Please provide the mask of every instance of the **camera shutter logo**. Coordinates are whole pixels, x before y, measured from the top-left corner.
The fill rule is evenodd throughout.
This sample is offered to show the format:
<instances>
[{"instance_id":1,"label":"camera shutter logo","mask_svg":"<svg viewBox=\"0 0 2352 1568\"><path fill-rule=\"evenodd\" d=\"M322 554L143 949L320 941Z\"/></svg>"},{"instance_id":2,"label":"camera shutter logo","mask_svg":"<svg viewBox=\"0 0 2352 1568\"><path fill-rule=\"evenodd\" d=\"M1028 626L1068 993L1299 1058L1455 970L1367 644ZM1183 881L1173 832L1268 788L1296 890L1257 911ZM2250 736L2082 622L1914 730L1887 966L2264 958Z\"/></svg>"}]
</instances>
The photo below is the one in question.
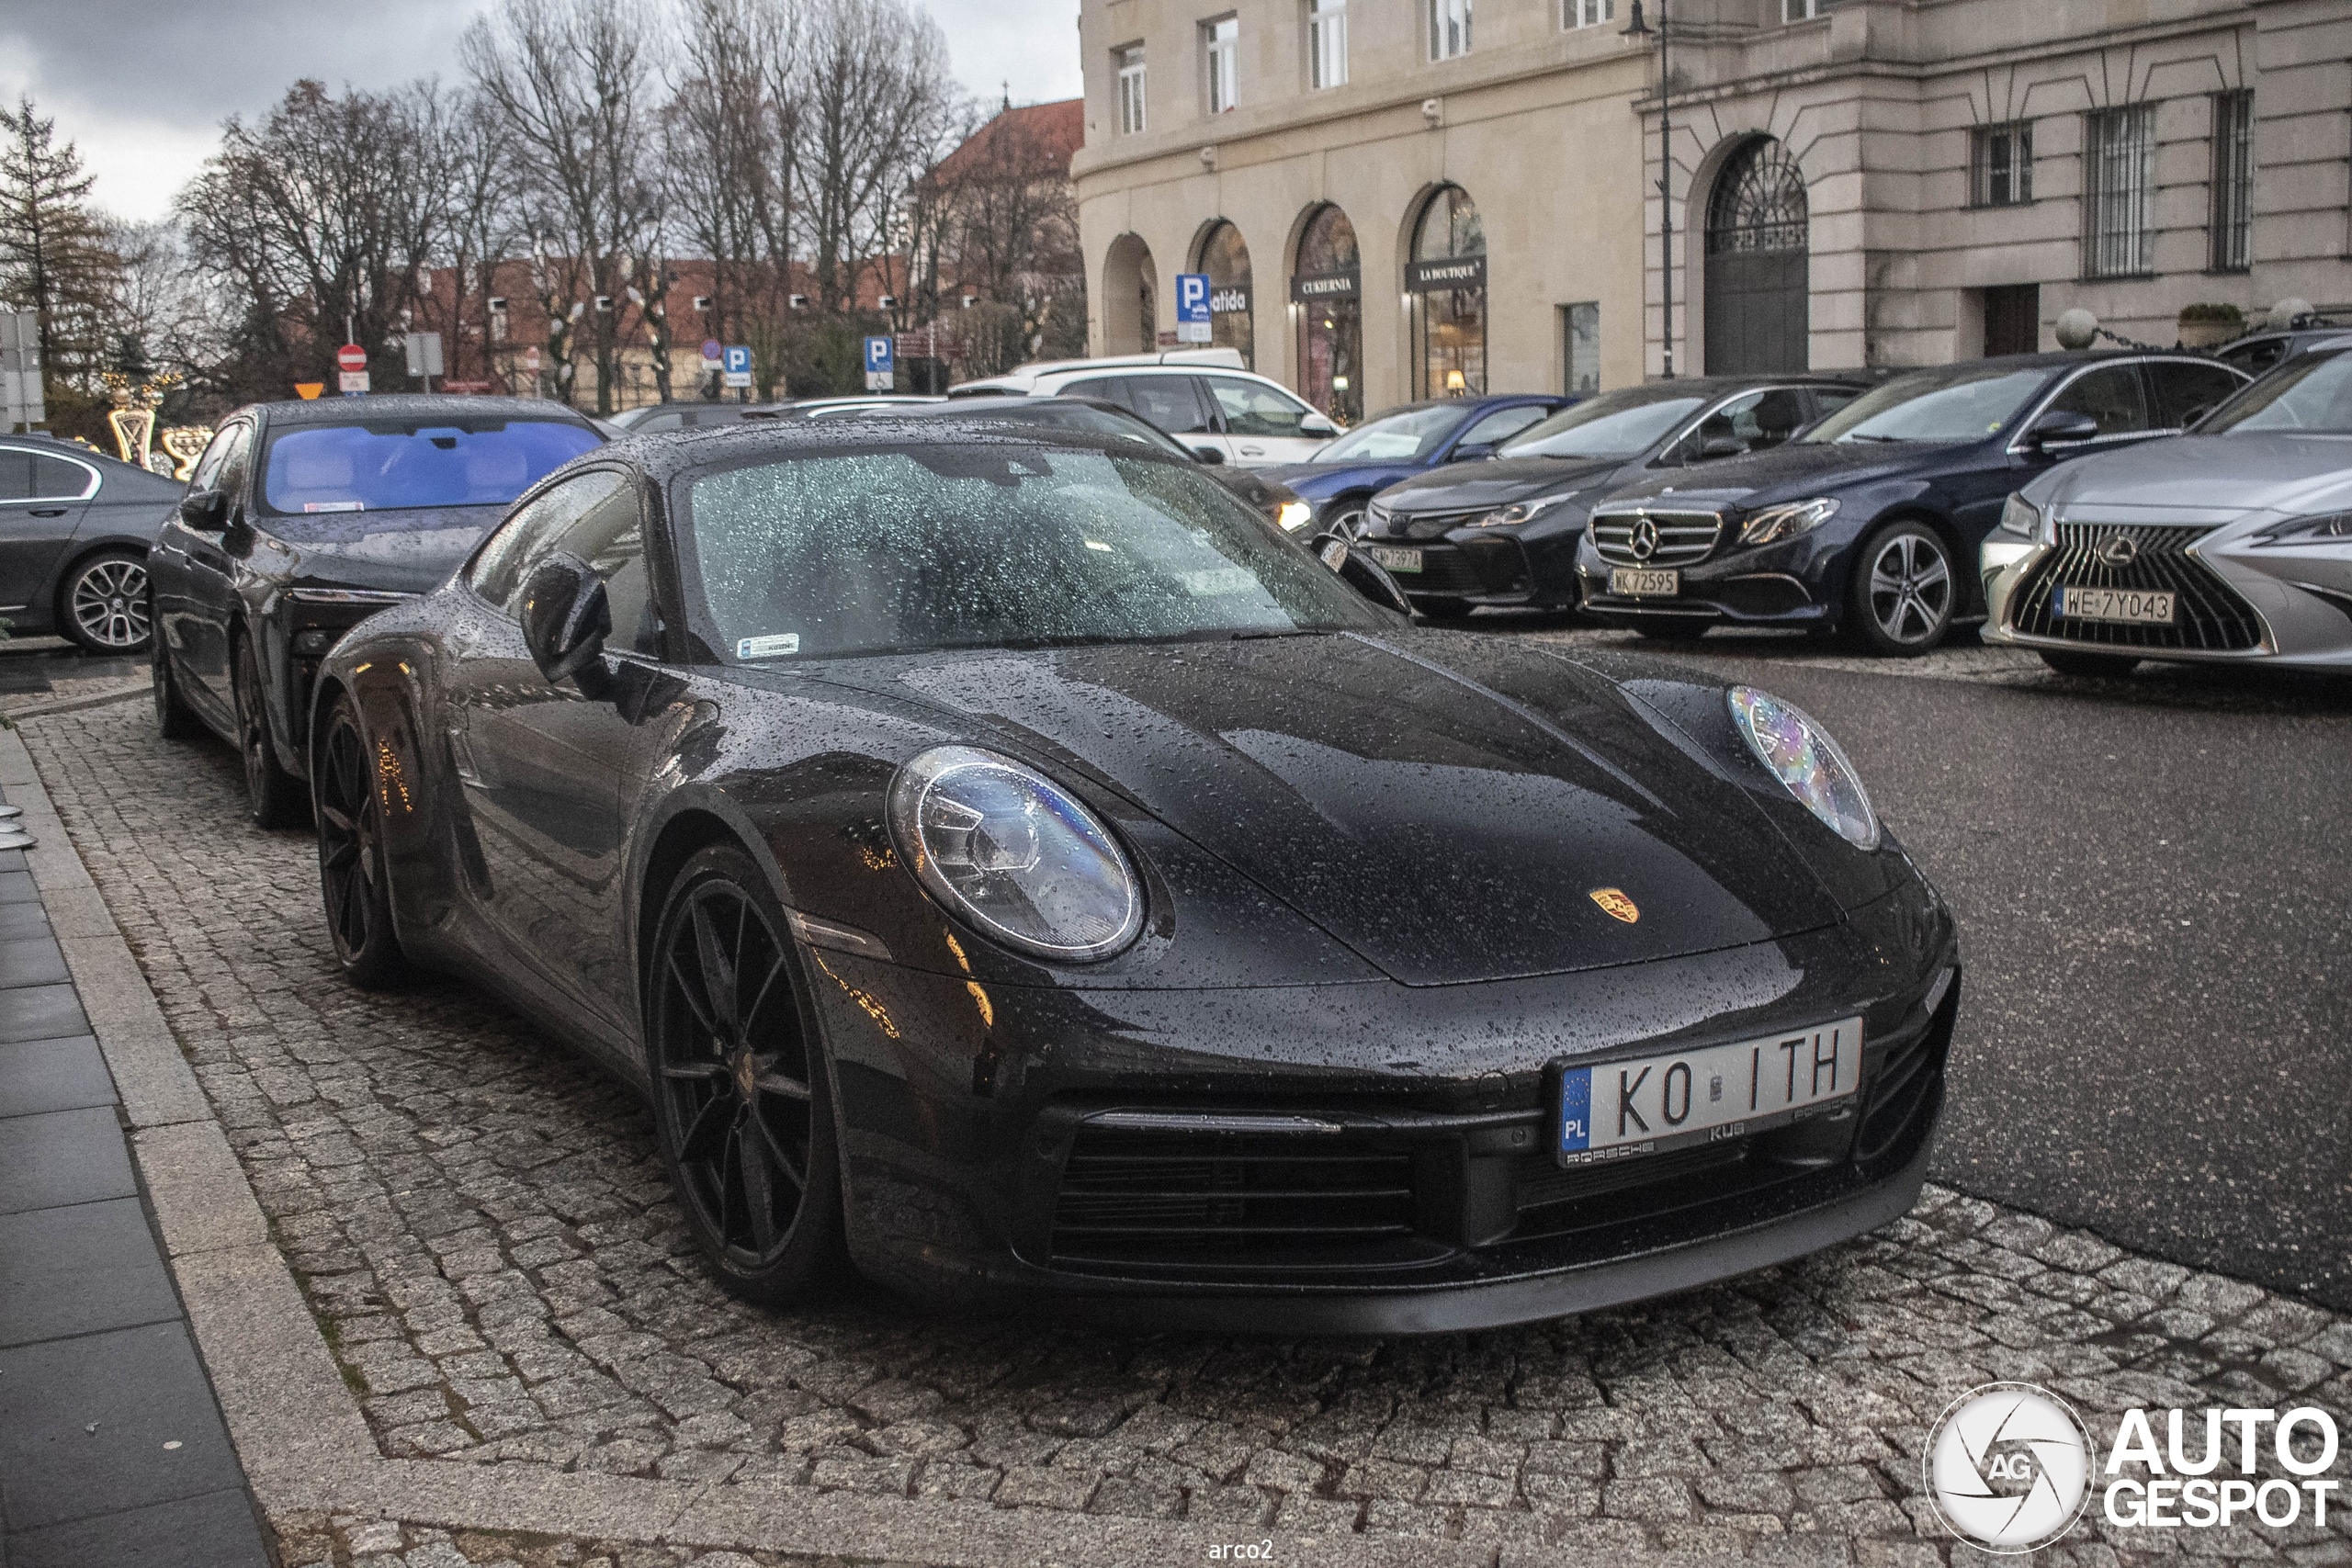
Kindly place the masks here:
<instances>
[{"instance_id":1,"label":"camera shutter logo","mask_svg":"<svg viewBox=\"0 0 2352 1568\"><path fill-rule=\"evenodd\" d=\"M2022 1553L2048 1545L2075 1528L2089 1498L2090 1448L2087 1431L2072 1409L2055 1395L2032 1384L2002 1382L1973 1389L1948 1406L1930 1432L1925 1457L1925 1482L1939 1516L1955 1534L1995 1553Z\"/></svg>"}]
</instances>

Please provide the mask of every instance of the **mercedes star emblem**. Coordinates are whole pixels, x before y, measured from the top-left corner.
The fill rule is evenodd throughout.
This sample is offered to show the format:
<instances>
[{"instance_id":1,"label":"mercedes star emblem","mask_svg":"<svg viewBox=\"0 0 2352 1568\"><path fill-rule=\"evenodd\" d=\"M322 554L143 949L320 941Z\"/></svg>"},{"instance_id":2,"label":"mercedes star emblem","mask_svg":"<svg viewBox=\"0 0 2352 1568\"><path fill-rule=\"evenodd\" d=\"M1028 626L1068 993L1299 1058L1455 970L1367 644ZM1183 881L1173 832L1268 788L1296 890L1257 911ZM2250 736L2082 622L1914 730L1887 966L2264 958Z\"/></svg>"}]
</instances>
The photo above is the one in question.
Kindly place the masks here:
<instances>
[{"instance_id":1,"label":"mercedes star emblem","mask_svg":"<svg viewBox=\"0 0 2352 1568\"><path fill-rule=\"evenodd\" d=\"M1645 514L1637 517L1630 531L1628 547L1631 554L1637 560L1647 560L1655 554L1659 543L1658 526Z\"/></svg>"}]
</instances>

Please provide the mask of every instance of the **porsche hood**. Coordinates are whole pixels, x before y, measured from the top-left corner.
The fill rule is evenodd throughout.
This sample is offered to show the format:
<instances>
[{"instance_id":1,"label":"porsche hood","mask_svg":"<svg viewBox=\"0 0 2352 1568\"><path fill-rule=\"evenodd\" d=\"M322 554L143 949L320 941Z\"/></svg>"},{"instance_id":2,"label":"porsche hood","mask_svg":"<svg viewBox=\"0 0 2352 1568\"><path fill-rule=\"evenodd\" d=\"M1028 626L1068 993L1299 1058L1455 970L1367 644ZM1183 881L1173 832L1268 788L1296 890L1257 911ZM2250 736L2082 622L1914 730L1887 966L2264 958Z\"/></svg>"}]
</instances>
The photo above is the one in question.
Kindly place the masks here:
<instances>
[{"instance_id":1,"label":"porsche hood","mask_svg":"<svg viewBox=\"0 0 2352 1568\"><path fill-rule=\"evenodd\" d=\"M1399 981L1432 986L1622 964L1757 942L1836 922L1838 908L1752 798L1693 757L1616 687L1565 660L1467 635L1406 634L1389 639L1320 634L1241 641L981 654L828 674L963 717L984 745L989 728L1055 771L1092 775L1132 798Z\"/></svg>"}]
</instances>

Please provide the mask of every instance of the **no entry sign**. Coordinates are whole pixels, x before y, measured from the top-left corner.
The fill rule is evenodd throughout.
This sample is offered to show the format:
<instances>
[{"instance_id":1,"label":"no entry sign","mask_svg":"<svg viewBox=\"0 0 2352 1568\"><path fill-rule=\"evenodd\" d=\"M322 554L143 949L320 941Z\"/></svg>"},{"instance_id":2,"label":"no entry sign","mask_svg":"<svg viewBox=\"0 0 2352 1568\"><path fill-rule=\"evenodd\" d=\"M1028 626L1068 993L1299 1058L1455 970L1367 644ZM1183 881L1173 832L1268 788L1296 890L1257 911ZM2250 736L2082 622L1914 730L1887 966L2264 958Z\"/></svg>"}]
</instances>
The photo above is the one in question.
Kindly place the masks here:
<instances>
[{"instance_id":1,"label":"no entry sign","mask_svg":"<svg viewBox=\"0 0 2352 1568\"><path fill-rule=\"evenodd\" d=\"M368 357L366 350L360 345L347 343L337 351L337 364L342 371L354 373L365 371L368 367Z\"/></svg>"}]
</instances>

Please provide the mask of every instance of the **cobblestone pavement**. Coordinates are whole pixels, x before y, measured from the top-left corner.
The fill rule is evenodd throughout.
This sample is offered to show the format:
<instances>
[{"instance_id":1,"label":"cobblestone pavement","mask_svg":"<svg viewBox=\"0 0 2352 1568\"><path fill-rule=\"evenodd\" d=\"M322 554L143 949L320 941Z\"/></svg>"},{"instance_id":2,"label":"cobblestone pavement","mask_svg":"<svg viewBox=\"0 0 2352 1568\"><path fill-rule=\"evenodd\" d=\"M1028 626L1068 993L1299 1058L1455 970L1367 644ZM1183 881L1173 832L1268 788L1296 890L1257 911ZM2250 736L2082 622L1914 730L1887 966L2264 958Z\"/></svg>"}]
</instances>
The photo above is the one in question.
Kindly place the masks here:
<instances>
[{"instance_id":1,"label":"cobblestone pavement","mask_svg":"<svg viewBox=\"0 0 2352 1568\"><path fill-rule=\"evenodd\" d=\"M1792 1562L1911 1564L1969 1559L1928 1517L1917 1454L1929 1422L1958 1393L1994 1378L2037 1381L2072 1398L2098 1438L2127 1405L2352 1408L2352 1321L2243 1283L2126 1254L2091 1235L1936 1188L1911 1216L1818 1258L1649 1305L1518 1331L1427 1340L1290 1342L1045 1331L1031 1323L941 1318L879 1292L854 1292L817 1311L764 1314L724 1297L693 1257L638 1102L511 1013L454 981L390 998L360 995L336 977L322 927L308 835L254 831L239 816L239 770L224 747L160 743L141 704L37 717L23 728L51 795L213 1104L385 1454L920 1498L987 1498L999 1506L1491 1542L1505 1563L1688 1553ZM401 1530L394 1523L278 1518L286 1561L447 1568L460 1562L670 1568L691 1552ZM2171 1555L2352 1563L2352 1503L2318 1528L2120 1531L2090 1519L2052 1562Z\"/></svg>"}]
</instances>

